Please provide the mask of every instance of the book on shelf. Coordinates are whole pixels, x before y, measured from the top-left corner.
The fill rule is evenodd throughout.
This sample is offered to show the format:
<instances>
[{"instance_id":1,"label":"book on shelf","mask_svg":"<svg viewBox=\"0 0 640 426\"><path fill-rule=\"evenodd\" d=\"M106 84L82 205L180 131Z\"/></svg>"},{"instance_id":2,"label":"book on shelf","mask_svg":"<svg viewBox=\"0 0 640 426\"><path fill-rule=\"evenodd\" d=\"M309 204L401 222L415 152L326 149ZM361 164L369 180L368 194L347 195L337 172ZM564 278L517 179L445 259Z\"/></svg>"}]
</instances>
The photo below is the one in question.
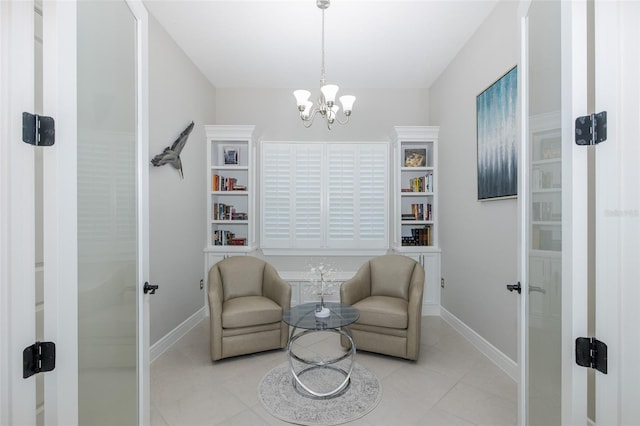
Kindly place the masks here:
<instances>
[{"instance_id":1,"label":"book on shelf","mask_svg":"<svg viewBox=\"0 0 640 426\"><path fill-rule=\"evenodd\" d=\"M429 170L426 175L412 178L409 179L409 188L402 188L401 191L404 192L433 192L433 171Z\"/></svg>"},{"instance_id":2,"label":"book on shelf","mask_svg":"<svg viewBox=\"0 0 640 426\"><path fill-rule=\"evenodd\" d=\"M411 213L401 213L401 220L432 220L432 204L428 203L426 204L420 203L411 204Z\"/></svg>"},{"instance_id":3,"label":"book on shelf","mask_svg":"<svg viewBox=\"0 0 640 426\"><path fill-rule=\"evenodd\" d=\"M230 239L230 245L237 246L246 246L247 239L245 238L241 238L235 237Z\"/></svg>"},{"instance_id":4,"label":"book on shelf","mask_svg":"<svg viewBox=\"0 0 640 426\"><path fill-rule=\"evenodd\" d=\"M216 174L212 174L212 191L247 191L247 186L238 184L236 178L226 177Z\"/></svg>"},{"instance_id":5,"label":"book on shelf","mask_svg":"<svg viewBox=\"0 0 640 426\"><path fill-rule=\"evenodd\" d=\"M237 212L234 206L232 205L221 203L214 203L212 209L212 220L248 220L248 214L243 212Z\"/></svg>"},{"instance_id":6,"label":"book on shelf","mask_svg":"<svg viewBox=\"0 0 640 426\"><path fill-rule=\"evenodd\" d=\"M220 246L231 245L232 240L235 238L235 234L233 232L226 230L213 230L212 241L214 246Z\"/></svg>"},{"instance_id":7,"label":"book on shelf","mask_svg":"<svg viewBox=\"0 0 640 426\"><path fill-rule=\"evenodd\" d=\"M213 246L247 246L247 238L241 237L236 237L235 233L231 231L227 230L213 230L212 241Z\"/></svg>"},{"instance_id":8,"label":"book on shelf","mask_svg":"<svg viewBox=\"0 0 640 426\"><path fill-rule=\"evenodd\" d=\"M421 228L411 228L411 236L402 236L401 242L402 246L431 246L433 242L432 241L432 225L427 225Z\"/></svg>"},{"instance_id":9,"label":"book on shelf","mask_svg":"<svg viewBox=\"0 0 640 426\"><path fill-rule=\"evenodd\" d=\"M231 214L231 220L248 220L248 215L247 213L235 212Z\"/></svg>"}]
</instances>

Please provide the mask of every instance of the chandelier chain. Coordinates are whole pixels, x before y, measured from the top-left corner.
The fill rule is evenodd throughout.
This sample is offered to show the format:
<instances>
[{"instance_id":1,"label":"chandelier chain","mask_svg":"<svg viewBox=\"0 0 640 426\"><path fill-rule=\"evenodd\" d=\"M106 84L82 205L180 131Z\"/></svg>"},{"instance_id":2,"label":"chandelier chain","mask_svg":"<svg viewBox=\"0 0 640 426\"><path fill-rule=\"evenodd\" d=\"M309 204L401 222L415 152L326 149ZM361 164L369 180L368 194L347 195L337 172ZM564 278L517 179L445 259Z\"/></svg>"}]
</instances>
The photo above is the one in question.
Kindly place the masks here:
<instances>
[{"instance_id":1,"label":"chandelier chain","mask_svg":"<svg viewBox=\"0 0 640 426\"><path fill-rule=\"evenodd\" d=\"M321 52L322 56L321 67L321 83L324 84L325 82L325 11L326 10L322 9L322 37Z\"/></svg>"}]
</instances>

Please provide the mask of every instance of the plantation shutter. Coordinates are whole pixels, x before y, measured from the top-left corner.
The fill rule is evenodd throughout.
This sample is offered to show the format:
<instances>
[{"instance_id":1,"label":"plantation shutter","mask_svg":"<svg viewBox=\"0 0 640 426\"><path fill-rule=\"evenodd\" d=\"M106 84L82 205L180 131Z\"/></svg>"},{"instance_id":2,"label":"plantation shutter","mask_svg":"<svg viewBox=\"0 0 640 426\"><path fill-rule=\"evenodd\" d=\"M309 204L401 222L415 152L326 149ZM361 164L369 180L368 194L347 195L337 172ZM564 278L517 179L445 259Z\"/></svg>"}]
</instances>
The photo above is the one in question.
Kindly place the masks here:
<instances>
[{"instance_id":1,"label":"plantation shutter","mask_svg":"<svg viewBox=\"0 0 640 426\"><path fill-rule=\"evenodd\" d=\"M262 212L261 219L262 244L269 247L278 248L290 248L294 241L292 232L293 226L292 214L293 210L293 193L291 189L293 160L292 153L292 146L287 144L264 144L262 151L262 161L261 168L262 172L261 187L262 200L261 207Z\"/></svg>"},{"instance_id":2,"label":"plantation shutter","mask_svg":"<svg viewBox=\"0 0 640 426\"><path fill-rule=\"evenodd\" d=\"M322 178L321 174L322 158L322 144L305 144L303 145L294 145L295 159L293 186L294 209L295 213L294 230L294 248L316 248L320 246L322 241L322 189Z\"/></svg>"},{"instance_id":3,"label":"plantation shutter","mask_svg":"<svg viewBox=\"0 0 640 426\"><path fill-rule=\"evenodd\" d=\"M263 249L337 249L352 250L385 249L388 244L388 164L388 146L386 142L373 143L315 142L262 142L262 232L261 245Z\"/></svg>"},{"instance_id":4,"label":"plantation shutter","mask_svg":"<svg viewBox=\"0 0 640 426\"><path fill-rule=\"evenodd\" d=\"M386 247L387 243L388 227L387 217L388 213L387 197L388 177L386 172L387 166L387 146L382 144L375 145L363 145L359 147L359 182L358 195L359 229L360 243L365 246Z\"/></svg>"}]
</instances>

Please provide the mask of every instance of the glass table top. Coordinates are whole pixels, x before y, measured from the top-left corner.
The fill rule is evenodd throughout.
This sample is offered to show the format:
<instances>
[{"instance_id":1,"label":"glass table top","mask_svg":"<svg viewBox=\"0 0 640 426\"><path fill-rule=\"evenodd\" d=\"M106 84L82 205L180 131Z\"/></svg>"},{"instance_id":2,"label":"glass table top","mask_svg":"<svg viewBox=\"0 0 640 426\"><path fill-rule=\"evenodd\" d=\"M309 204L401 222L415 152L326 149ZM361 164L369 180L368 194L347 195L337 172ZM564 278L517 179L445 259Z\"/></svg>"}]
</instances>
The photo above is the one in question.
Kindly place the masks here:
<instances>
[{"instance_id":1,"label":"glass table top","mask_svg":"<svg viewBox=\"0 0 640 426\"><path fill-rule=\"evenodd\" d=\"M297 305L284 312L283 319L286 323L297 328L321 330L326 329L333 329L343 327L353 323L359 318L359 314L357 310L350 305L333 302L325 302L325 306L330 310L330 316L323 318L315 317L316 306L320 303L308 303Z\"/></svg>"}]
</instances>

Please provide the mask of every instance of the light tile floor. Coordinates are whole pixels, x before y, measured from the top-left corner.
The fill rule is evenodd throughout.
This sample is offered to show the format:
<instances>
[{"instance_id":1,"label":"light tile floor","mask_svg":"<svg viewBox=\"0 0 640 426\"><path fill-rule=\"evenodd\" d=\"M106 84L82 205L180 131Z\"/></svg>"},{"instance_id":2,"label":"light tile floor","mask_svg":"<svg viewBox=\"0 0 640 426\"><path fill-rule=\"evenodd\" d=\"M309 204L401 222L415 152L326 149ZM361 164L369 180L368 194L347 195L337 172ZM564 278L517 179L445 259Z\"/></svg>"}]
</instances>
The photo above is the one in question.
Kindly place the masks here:
<instances>
[{"instance_id":1,"label":"light tile floor","mask_svg":"<svg viewBox=\"0 0 640 426\"><path fill-rule=\"evenodd\" d=\"M436 316L423 317L420 360L414 362L363 352L357 352L356 361L373 371L381 381L383 395L377 407L365 416L348 424L369 426L434 425L515 425L517 416L517 384L443 320ZM264 375L271 369L287 360L286 352L282 350L232 358L212 363L209 354L209 328L208 317L151 364L151 396L152 426L225 425L290 425L271 416L263 407L257 396L257 388Z\"/></svg>"}]
</instances>

